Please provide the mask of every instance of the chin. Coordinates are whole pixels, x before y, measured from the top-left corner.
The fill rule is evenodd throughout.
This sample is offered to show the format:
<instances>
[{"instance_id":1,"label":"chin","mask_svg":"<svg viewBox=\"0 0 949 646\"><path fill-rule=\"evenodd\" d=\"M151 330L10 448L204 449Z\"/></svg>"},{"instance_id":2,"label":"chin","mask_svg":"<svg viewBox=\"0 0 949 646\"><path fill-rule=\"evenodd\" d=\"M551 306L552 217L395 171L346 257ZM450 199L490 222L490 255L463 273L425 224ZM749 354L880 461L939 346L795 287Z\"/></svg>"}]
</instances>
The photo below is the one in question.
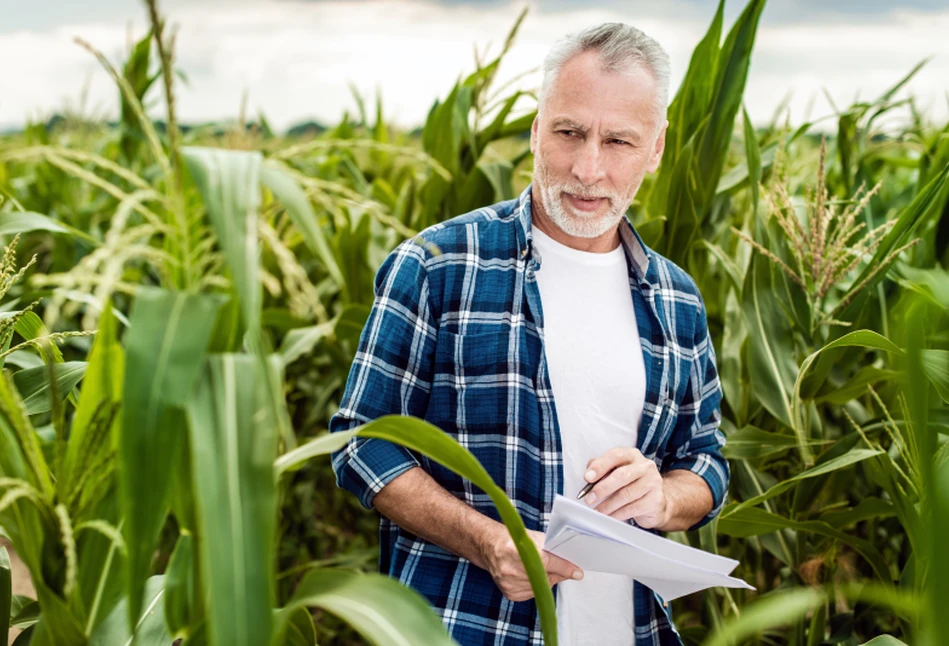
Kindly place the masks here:
<instances>
[{"instance_id":1,"label":"chin","mask_svg":"<svg viewBox=\"0 0 949 646\"><path fill-rule=\"evenodd\" d=\"M551 218L553 222L567 234L575 237L591 239L598 237L614 228L619 223L619 218L614 216L608 206L605 213L582 214L576 211L562 200L560 212Z\"/></svg>"}]
</instances>

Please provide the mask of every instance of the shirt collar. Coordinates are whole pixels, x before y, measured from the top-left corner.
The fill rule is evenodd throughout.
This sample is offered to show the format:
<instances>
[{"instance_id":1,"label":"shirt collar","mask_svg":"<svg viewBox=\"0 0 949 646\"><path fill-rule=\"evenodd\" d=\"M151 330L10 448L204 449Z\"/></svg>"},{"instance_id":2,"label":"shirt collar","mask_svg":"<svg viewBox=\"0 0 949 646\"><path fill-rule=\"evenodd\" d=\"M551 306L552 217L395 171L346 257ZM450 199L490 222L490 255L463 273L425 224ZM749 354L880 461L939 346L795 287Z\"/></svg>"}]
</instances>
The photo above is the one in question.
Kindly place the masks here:
<instances>
[{"instance_id":1,"label":"shirt collar","mask_svg":"<svg viewBox=\"0 0 949 646\"><path fill-rule=\"evenodd\" d=\"M648 271L653 252L646 246L628 218L624 216L620 225L621 242L625 249L627 257L630 261L640 283L649 283ZM531 196L532 184L529 184L519 196L515 212L515 218L519 222L518 233L519 248L523 257L530 257L533 251Z\"/></svg>"}]
</instances>

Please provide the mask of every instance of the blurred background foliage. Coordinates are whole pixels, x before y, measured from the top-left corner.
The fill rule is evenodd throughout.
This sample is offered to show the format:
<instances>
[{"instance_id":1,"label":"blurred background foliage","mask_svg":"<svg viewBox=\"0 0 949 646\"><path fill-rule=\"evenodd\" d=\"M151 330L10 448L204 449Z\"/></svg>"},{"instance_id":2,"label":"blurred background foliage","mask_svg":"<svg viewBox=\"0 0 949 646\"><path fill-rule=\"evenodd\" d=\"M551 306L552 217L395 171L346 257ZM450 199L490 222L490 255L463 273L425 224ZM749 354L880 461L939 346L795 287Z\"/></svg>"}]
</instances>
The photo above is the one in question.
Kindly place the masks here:
<instances>
[{"instance_id":1,"label":"blurred background foliage","mask_svg":"<svg viewBox=\"0 0 949 646\"><path fill-rule=\"evenodd\" d=\"M69 594L98 580L83 565L126 541L129 573L103 574L129 584L94 602L122 613L122 589L135 596L166 588L165 634L202 644L210 582L201 580L197 534L214 535L201 507L200 469L191 463L215 445L158 435L108 444L108 434L152 424L160 431L179 427L118 406L152 399L128 385L113 397L106 365L91 355L124 345L125 370L146 370L152 358L135 355L136 344L161 344L176 293L193 318L176 321L182 338L220 358L178 362L180 380L205 369L209 398L240 365L282 394L274 416L273 457L321 436L335 411L370 304L375 270L395 245L433 223L519 194L532 177L528 137L536 103L534 92L495 85L496 72L524 17L522 13L496 57L478 61L477 71L441 91L421 131L403 132L385 123L383 101L353 94L357 109L328 130L281 135L262 117L224 127L183 127L175 121L173 44L153 2L148 4L153 26L117 68L82 42L114 75L121 115L117 123L92 122L74 114L0 137L0 235L11 245L3 263L0 332L9 387L0 389L0 409L29 463L30 446L50 463L34 486L51 500L48 517L29 522L94 531L100 544L47 541L33 554L20 522L6 516L34 493L10 480L21 464L4 465L0 524L32 572L41 572L37 603L15 596L9 616L36 643L68 643L74 633L92 644L102 618ZM715 589L674 602L674 617L686 643L851 644L949 644L949 624L938 600L946 599L949 468L949 124L929 123L902 90L918 67L875 100L853 104L820 122L790 126L782 110L756 128L741 102L764 1L752 0L729 27L720 4L670 107L666 152L659 171L644 182L628 215L647 243L690 272L704 295L725 396L722 423L733 475L729 504L712 525L673 538L741 560L737 574L757 586L757 592ZM288 469L273 494L272 596L310 636L298 643L356 643L373 637L317 607L312 624L291 606L327 567L372 571L377 557L377 518L336 487L328 460ZM134 469L165 479L151 515L135 511ZM50 618L63 603L73 609L65 629L37 631L38 606ZM162 122L144 118L145 98L163 91L171 108ZM179 414L215 427L211 412L191 402ZM155 471L148 451L173 452L158 460L174 477ZM267 520L247 532L268 544ZM98 490L89 485L96 469L106 469Z\"/></svg>"}]
</instances>

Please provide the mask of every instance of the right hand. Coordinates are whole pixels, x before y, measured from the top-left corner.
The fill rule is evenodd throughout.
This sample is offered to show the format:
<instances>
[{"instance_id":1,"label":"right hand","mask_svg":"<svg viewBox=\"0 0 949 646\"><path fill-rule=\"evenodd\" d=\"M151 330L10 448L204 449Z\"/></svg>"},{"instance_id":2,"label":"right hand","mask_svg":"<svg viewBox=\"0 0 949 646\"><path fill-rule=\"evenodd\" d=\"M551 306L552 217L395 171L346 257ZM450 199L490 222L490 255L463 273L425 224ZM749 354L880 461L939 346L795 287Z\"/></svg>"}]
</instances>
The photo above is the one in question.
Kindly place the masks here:
<instances>
[{"instance_id":1,"label":"right hand","mask_svg":"<svg viewBox=\"0 0 949 646\"><path fill-rule=\"evenodd\" d=\"M534 595L525 569L512 538L503 524L488 540L483 548L484 560L488 570L497 586L508 599L515 602L531 599ZM584 576L582 570L574 564L543 549L545 535L540 532L528 530L528 534L535 544L540 554L551 586L567 579L580 579Z\"/></svg>"}]
</instances>

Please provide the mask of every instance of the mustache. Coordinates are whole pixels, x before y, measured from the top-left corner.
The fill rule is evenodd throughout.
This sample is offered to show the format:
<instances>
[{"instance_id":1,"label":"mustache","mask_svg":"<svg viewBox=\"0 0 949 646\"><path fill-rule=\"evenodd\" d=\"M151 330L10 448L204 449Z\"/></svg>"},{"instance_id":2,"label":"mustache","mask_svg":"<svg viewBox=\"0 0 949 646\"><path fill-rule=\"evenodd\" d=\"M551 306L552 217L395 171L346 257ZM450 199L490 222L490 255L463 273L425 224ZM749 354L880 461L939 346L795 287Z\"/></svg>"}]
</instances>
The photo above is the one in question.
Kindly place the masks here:
<instances>
[{"instance_id":1,"label":"mustache","mask_svg":"<svg viewBox=\"0 0 949 646\"><path fill-rule=\"evenodd\" d=\"M579 197L591 199L599 198L606 199L613 203L618 197L609 191L598 190L580 185L566 184L562 183L554 186L558 193L567 193Z\"/></svg>"}]
</instances>

